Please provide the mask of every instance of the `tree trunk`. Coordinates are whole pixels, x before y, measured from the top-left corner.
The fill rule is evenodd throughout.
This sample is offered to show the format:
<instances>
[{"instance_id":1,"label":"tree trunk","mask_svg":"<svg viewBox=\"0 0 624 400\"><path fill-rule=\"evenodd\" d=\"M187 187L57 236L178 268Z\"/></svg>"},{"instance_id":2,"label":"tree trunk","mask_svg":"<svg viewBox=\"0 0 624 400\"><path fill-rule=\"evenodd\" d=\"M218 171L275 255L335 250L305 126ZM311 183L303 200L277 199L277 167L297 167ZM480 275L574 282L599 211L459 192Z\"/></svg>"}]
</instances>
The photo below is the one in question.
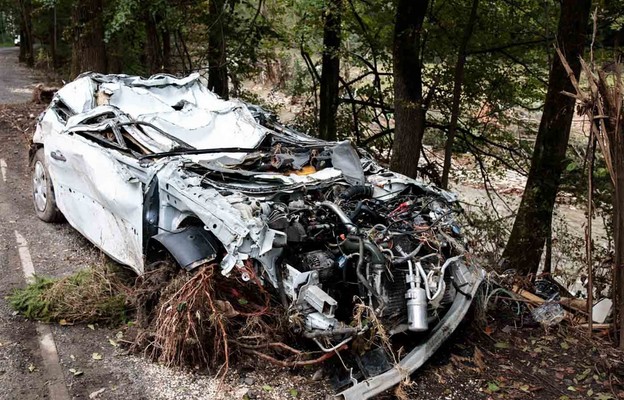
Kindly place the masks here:
<instances>
[{"instance_id":1,"label":"tree trunk","mask_svg":"<svg viewBox=\"0 0 624 400\"><path fill-rule=\"evenodd\" d=\"M52 23L50 23L48 31L49 37L48 39L49 41L50 54L52 59L52 63L53 69L58 68L59 64L57 53L57 40L56 38L57 34L56 29L57 31L57 14L56 5L54 5L50 11L50 15Z\"/></svg>"},{"instance_id":2,"label":"tree trunk","mask_svg":"<svg viewBox=\"0 0 624 400\"><path fill-rule=\"evenodd\" d=\"M102 0L86 0L75 3L72 14L73 35L72 52L71 75L73 77L87 71L107 73L107 57L104 39L104 27L102 18L103 6Z\"/></svg>"},{"instance_id":3,"label":"tree trunk","mask_svg":"<svg viewBox=\"0 0 624 400\"><path fill-rule=\"evenodd\" d=\"M19 61L24 62L31 67L34 65L34 56L32 28L32 21L31 17L32 11L32 5L30 0L19 0L20 12L20 46Z\"/></svg>"},{"instance_id":4,"label":"tree trunk","mask_svg":"<svg viewBox=\"0 0 624 400\"><path fill-rule=\"evenodd\" d=\"M319 123L319 138L326 140L336 140L337 136L336 118L338 105L338 89L340 69L341 24L342 0L328 0L325 10L324 32L322 62L322 73L320 81L320 100Z\"/></svg>"},{"instance_id":5,"label":"tree trunk","mask_svg":"<svg viewBox=\"0 0 624 400\"><path fill-rule=\"evenodd\" d=\"M624 147L621 142L616 152L620 159L614 159L615 183L615 192L614 219L613 223L614 235L615 263L614 268L613 303L615 304L618 315L616 317L617 326L619 329L619 347L624 350L624 250L624 212L623 208L624 196Z\"/></svg>"},{"instance_id":6,"label":"tree trunk","mask_svg":"<svg viewBox=\"0 0 624 400\"><path fill-rule=\"evenodd\" d=\"M417 175L419 159L425 127L426 110L423 104L422 77L422 62L420 57L421 37L421 31L428 5L428 0L415 1L411 0L398 0L394 30L393 51L394 105L395 132L390 169L413 178Z\"/></svg>"},{"instance_id":7,"label":"tree trunk","mask_svg":"<svg viewBox=\"0 0 624 400\"><path fill-rule=\"evenodd\" d=\"M446 143L441 184L442 188L447 189L452 157L453 145L457 127L460 111L462 88L464 77L464 69L466 58L467 47L471 37L476 20L478 5L478 0L473 0L470 14L458 51L458 56L455 68L454 77L454 85L450 124Z\"/></svg>"},{"instance_id":8,"label":"tree trunk","mask_svg":"<svg viewBox=\"0 0 624 400\"><path fill-rule=\"evenodd\" d=\"M548 86L543 113L537 135L528 178L524 193L512 231L503 255L509 267L514 268L521 274L537 273L547 235L551 235L550 226L554 204L560 181L574 110L575 100L562 94L562 91L573 92L574 88L559 58L555 54L550 72ZM583 52L591 3L591 0L562 0L557 37L557 44L564 54L577 79L581 70L579 58Z\"/></svg>"},{"instance_id":9,"label":"tree trunk","mask_svg":"<svg viewBox=\"0 0 624 400\"><path fill-rule=\"evenodd\" d=\"M171 72L171 32L167 29L162 29L162 68L163 72Z\"/></svg>"},{"instance_id":10,"label":"tree trunk","mask_svg":"<svg viewBox=\"0 0 624 400\"><path fill-rule=\"evenodd\" d=\"M161 55L162 53L159 36L159 30L156 18L150 10L146 10L144 16L146 31L145 53L146 59L146 66L149 74L151 75L161 71L162 63Z\"/></svg>"},{"instance_id":11,"label":"tree trunk","mask_svg":"<svg viewBox=\"0 0 624 400\"><path fill-rule=\"evenodd\" d=\"M224 32L224 23L226 12L224 8L223 0L210 0L209 10L210 16L209 24L211 27L209 31L208 44L208 88L224 99L228 99L229 95L227 61L227 53L226 40Z\"/></svg>"}]
</instances>

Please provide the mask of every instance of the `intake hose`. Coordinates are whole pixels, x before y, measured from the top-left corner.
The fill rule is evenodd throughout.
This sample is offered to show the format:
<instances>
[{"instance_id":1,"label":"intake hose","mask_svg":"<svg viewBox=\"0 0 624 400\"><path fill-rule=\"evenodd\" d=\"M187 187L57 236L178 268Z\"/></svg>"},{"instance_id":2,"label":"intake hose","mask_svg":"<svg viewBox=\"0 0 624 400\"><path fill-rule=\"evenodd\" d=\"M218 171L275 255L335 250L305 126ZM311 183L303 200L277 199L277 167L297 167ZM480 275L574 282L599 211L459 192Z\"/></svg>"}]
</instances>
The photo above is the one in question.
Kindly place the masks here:
<instances>
[{"instance_id":1,"label":"intake hose","mask_svg":"<svg viewBox=\"0 0 624 400\"><path fill-rule=\"evenodd\" d=\"M338 205L332 202L328 201L322 201L320 205L330 209L337 215L340 220L345 226L350 233L357 233L357 227L351 220Z\"/></svg>"},{"instance_id":2,"label":"intake hose","mask_svg":"<svg viewBox=\"0 0 624 400\"><path fill-rule=\"evenodd\" d=\"M369 185L355 185L348 188L344 191L338 196L343 200L349 200L363 198L370 198L373 193L373 187Z\"/></svg>"}]
</instances>

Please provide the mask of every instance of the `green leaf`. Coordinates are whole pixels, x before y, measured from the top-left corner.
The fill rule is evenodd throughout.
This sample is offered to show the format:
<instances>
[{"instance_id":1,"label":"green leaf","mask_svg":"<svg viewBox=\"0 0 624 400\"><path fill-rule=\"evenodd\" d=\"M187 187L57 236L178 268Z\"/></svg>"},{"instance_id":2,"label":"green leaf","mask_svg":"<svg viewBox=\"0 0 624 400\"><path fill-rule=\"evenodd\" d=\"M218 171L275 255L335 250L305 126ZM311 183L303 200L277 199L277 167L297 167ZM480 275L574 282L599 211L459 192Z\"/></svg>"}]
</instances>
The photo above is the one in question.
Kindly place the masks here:
<instances>
[{"instance_id":1,"label":"green leaf","mask_svg":"<svg viewBox=\"0 0 624 400\"><path fill-rule=\"evenodd\" d=\"M240 298L239 297L238 302L240 305L244 305L248 304L248 300L247 300L244 298Z\"/></svg>"},{"instance_id":2,"label":"green leaf","mask_svg":"<svg viewBox=\"0 0 624 400\"><path fill-rule=\"evenodd\" d=\"M500 390L500 389L499 385L495 382L488 382L488 385L487 390L491 392L496 392Z\"/></svg>"},{"instance_id":3,"label":"green leaf","mask_svg":"<svg viewBox=\"0 0 624 400\"><path fill-rule=\"evenodd\" d=\"M505 342L497 342L495 345L496 348L503 349L507 349L511 347L511 345L509 343Z\"/></svg>"},{"instance_id":4,"label":"green leaf","mask_svg":"<svg viewBox=\"0 0 624 400\"><path fill-rule=\"evenodd\" d=\"M289 390L290 395L294 398L297 398L298 396L298 390L293 388Z\"/></svg>"},{"instance_id":5,"label":"green leaf","mask_svg":"<svg viewBox=\"0 0 624 400\"><path fill-rule=\"evenodd\" d=\"M269 385L266 385L262 386L262 389L266 391L272 391L273 389L273 387Z\"/></svg>"},{"instance_id":6,"label":"green leaf","mask_svg":"<svg viewBox=\"0 0 624 400\"><path fill-rule=\"evenodd\" d=\"M571 172L579 168L576 162L572 161L566 166L566 170L567 172Z\"/></svg>"}]
</instances>

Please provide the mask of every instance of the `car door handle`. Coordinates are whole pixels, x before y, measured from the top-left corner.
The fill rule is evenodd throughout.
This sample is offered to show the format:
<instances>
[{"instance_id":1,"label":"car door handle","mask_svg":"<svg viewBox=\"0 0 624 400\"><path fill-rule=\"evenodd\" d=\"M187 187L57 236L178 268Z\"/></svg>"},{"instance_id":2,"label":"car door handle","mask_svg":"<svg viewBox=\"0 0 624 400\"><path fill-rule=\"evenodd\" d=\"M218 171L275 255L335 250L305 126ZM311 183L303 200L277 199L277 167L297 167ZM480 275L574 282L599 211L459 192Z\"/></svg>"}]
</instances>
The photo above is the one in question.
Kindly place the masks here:
<instances>
[{"instance_id":1,"label":"car door handle","mask_svg":"<svg viewBox=\"0 0 624 400\"><path fill-rule=\"evenodd\" d=\"M64 156L58 151L52 151L50 154L53 159L60 161L65 162L66 160L65 156Z\"/></svg>"}]
</instances>

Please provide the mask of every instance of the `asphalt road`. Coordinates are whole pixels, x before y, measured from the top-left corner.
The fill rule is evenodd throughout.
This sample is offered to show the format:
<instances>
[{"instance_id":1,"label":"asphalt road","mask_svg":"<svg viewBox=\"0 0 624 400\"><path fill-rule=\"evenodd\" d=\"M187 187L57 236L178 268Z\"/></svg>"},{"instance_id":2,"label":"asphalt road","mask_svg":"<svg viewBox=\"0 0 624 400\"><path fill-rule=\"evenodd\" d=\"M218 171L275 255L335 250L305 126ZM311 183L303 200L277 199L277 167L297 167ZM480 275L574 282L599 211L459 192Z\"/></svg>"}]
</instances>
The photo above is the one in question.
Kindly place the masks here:
<instances>
[{"instance_id":1,"label":"asphalt road","mask_svg":"<svg viewBox=\"0 0 624 400\"><path fill-rule=\"evenodd\" d=\"M24 66L18 63L19 47L0 47L0 104L9 104L22 103L28 101L32 98L32 89L34 85L35 79L33 72Z\"/></svg>"},{"instance_id":2,"label":"asphalt road","mask_svg":"<svg viewBox=\"0 0 624 400\"><path fill-rule=\"evenodd\" d=\"M57 277L72 273L79 268L104 261L98 251L67 224L47 224L37 219L32 210L30 195L30 173L28 163L28 138L5 118L0 121L0 222L0 269L2 278L0 282L0 399L44 399L63 400L71 398L87 398L92 393L104 388L99 398L147 398L145 388L132 382L131 371L125 371L123 363L115 362L119 351L108 343L108 337L114 337L116 332L99 326L94 331L84 326L66 327L53 324L44 326L15 314L4 298L15 289L26 285L23 267L25 250L32 262L36 274ZM31 101L35 75L17 62L17 48L0 48L0 104L21 103ZM29 118L34 126L36 114L15 114L15 118ZM70 372L70 367L84 372L78 378ZM94 360L91 355L96 352L103 355L103 360ZM50 348L57 351L58 358L48 356ZM125 386L122 397L113 389ZM18 249L18 238L24 238L22 249ZM16 106L10 109L20 110L27 107ZM43 338L45 332L52 333ZM54 387L63 389L55 392Z\"/></svg>"}]
</instances>

